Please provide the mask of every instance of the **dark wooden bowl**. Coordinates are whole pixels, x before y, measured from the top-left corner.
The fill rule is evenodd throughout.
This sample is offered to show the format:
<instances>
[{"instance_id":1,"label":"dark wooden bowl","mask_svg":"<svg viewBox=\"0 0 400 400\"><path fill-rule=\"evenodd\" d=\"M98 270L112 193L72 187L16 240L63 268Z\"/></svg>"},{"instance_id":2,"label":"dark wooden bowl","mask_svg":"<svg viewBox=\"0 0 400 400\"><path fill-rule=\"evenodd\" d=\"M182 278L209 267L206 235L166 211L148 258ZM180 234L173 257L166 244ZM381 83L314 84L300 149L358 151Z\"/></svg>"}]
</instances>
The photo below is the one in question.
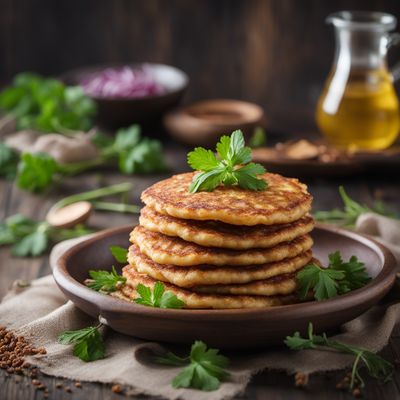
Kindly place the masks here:
<instances>
[{"instance_id":1,"label":"dark wooden bowl","mask_svg":"<svg viewBox=\"0 0 400 400\"><path fill-rule=\"evenodd\" d=\"M256 104L243 101L224 99L214 99L197 102L190 105L181 107L166 114L163 120L164 124L170 135L180 142L191 145L214 146L219 139L221 135L230 135L234 130L241 129L247 139L250 137L254 129L262 121L264 114L263 109Z\"/></svg>"},{"instance_id":2,"label":"dark wooden bowl","mask_svg":"<svg viewBox=\"0 0 400 400\"><path fill-rule=\"evenodd\" d=\"M159 95L149 96L138 98L117 98L91 97L97 104L98 109L97 118L99 124L109 128L115 128L124 127L134 123L145 123L154 120L160 119L164 113L178 104L187 88L189 80L188 76L182 71L174 67L161 64L145 63L156 81L166 89L166 93ZM127 65L133 67L139 67L143 64L108 64L85 67L69 71L63 74L61 79L68 84L73 85L77 85L88 76L92 74L108 68L118 68Z\"/></svg>"},{"instance_id":3,"label":"dark wooden bowl","mask_svg":"<svg viewBox=\"0 0 400 400\"><path fill-rule=\"evenodd\" d=\"M144 339L165 342L188 344L197 339L205 341L210 346L233 349L263 347L282 343L284 338L295 331L305 334L309 321L313 323L317 332L329 331L358 316L375 304L389 291L395 280L395 261L393 255L383 246L369 238L350 231L333 227L320 225L313 232L315 256L325 264L329 253L340 250L345 260L354 254L364 262L373 280L362 288L326 301L306 303L269 308L218 310L178 310L160 309L143 306L110 297L89 289L82 284L90 269L110 269L115 262L109 251L110 245L129 246L128 239L132 225L100 232L93 237L72 247L63 254L53 266L54 278L60 288L77 307L94 317L100 315L107 320L108 325L116 331Z\"/></svg>"}]
</instances>

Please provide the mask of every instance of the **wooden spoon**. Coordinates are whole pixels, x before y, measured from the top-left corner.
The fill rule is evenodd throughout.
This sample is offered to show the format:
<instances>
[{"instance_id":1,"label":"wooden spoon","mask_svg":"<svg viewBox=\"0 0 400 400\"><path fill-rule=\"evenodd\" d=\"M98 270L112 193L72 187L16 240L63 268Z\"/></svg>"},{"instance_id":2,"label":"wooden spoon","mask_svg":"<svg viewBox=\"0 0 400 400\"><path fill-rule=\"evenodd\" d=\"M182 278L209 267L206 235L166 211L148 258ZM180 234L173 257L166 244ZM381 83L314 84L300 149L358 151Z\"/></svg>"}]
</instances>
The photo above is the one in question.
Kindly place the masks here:
<instances>
[{"instance_id":1,"label":"wooden spoon","mask_svg":"<svg viewBox=\"0 0 400 400\"><path fill-rule=\"evenodd\" d=\"M86 221L90 217L93 207L91 203L87 201L79 201L60 208L51 208L46 216L46 221L52 226L58 228L70 228L78 224Z\"/></svg>"}]
</instances>

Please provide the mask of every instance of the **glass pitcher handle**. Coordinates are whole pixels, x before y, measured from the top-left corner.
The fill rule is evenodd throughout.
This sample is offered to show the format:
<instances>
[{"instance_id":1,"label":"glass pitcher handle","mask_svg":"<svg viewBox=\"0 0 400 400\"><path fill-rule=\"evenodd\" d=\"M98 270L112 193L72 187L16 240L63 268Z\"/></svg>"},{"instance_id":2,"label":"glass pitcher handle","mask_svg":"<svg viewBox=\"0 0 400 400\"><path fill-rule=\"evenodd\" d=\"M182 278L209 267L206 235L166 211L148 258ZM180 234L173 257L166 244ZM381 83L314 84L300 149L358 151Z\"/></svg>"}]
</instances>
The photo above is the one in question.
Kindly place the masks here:
<instances>
[{"instance_id":1,"label":"glass pitcher handle","mask_svg":"<svg viewBox=\"0 0 400 400\"><path fill-rule=\"evenodd\" d=\"M387 39L387 48L389 49L393 46L399 45L400 43L400 33L395 32L397 33L392 33L388 34ZM393 79L394 83L400 79L400 62L398 62L390 69Z\"/></svg>"}]
</instances>

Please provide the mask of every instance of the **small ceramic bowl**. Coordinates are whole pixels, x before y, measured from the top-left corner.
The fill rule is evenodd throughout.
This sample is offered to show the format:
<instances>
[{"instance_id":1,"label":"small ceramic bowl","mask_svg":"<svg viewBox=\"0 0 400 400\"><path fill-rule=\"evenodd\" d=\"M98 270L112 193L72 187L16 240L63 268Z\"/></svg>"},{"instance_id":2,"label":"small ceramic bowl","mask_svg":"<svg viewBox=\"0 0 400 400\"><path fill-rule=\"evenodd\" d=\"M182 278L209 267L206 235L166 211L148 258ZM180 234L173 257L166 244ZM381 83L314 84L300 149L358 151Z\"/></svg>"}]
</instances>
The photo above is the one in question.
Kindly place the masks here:
<instances>
[{"instance_id":1,"label":"small ceramic bowl","mask_svg":"<svg viewBox=\"0 0 400 400\"><path fill-rule=\"evenodd\" d=\"M135 64L107 64L81 68L69 71L62 75L61 79L66 83L72 85L78 85L89 76L95 73L110 68L118 69L127 66L134 68L139 68L144 65L155 81L166 89L165 93L158 95L130 98L110 98L90 96L97 103L98 109L97 119L99 124L111 128L115 128L127 126L133 123L145 123L151 120L157 120L168 110L178 105L188 85L189 79L187 75L182 71L174 67L162 64L146 63L145 64L137 63Z\"/></svg>"},{"instance_id":2,"label":"small ceramic bowl","mask_svg":"<svg viewBox=\"0 0 400 400\"><path fill-rule=\"evenodd\" d=\"M165 115L164 120L164 124L171 136L184 143L194 145L212 146L217 142L222 134L230 134L237 129L241 129L246 137L250 136L253 130L261 121L264 115L263 109L259 106L255 104L243 101L223 99L217 99L198 102L171 112Z\"/></svg>"}]
</instances>

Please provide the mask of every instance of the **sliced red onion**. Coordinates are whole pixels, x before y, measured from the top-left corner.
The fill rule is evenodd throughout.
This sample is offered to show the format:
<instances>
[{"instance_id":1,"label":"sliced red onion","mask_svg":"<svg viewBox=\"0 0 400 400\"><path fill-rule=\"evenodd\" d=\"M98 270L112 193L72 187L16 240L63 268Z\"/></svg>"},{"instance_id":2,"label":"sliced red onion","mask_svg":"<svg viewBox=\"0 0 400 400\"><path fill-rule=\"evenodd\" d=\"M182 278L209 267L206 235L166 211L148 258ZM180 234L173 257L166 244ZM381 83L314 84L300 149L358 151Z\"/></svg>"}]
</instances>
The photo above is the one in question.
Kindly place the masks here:
<instances>
[{"instance_id":1,"label":"sliced red onion","mask_svg":"<svg viewBox=\"0 0 400 400\"><path fill-rule=\"evenodd\" d=\"M158 95L165 93L165 88L155 81L149 69L144 66L140 68L133 68L127 66L117 69L109 68L86 77L80 83L85 93L90 96L109 98L135 98Z\"/></svg>"}]
</instances>

